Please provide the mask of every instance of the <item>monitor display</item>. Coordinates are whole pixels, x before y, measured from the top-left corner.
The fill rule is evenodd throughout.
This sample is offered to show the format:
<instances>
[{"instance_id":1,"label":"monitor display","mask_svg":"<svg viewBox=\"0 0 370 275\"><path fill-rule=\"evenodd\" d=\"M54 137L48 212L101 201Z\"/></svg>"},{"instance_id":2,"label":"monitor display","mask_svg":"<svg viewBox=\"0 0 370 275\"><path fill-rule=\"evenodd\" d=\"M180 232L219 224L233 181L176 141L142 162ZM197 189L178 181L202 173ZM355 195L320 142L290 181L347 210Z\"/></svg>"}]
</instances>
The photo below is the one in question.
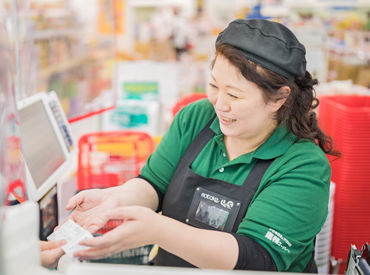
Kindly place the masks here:
<instances>
[{"instance_id":1,"label":"monitor display","mask_svg":"<svg viewBox=\"0 0 370 275\"><path fill-rule=\"evenodd\" d=\"M39 188L57 169L59 167L65 162L66 158L58 140L58 138L48 116L44 105L42 101L36 101L31 104L21 109L19 113L21 137L22 137L22 152L32 178L36 188Z\"/></svg>"},{"instance_id":2,"label":"monitor display","mask_svg":"<svg viewBox=\"0 0 370 275\"><path fill-rule=\"evenodd\" d=\"M70 147L72 143L68 122L63 112L58 99L55 93L51 92L47 93L39 93L21 100L17 104L19 115L19 123L22 151L22 155L26 165L26 191L29 199L37 202L51 190L65 173L71 164L71 155Z\"/></svg>"}]
</instances>

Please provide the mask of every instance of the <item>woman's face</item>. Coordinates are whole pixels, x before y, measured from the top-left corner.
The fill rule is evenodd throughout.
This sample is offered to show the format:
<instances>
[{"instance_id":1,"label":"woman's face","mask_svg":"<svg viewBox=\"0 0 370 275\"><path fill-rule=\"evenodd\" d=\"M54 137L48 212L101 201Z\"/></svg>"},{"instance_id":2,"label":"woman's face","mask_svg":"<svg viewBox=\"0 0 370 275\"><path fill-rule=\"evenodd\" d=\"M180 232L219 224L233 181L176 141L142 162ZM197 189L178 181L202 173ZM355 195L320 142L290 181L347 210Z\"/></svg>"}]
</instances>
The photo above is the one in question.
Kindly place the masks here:
<instances>
[{"instance_id":1,"label":"woman's face","mask_svg":"<svg viewBox=\"0 0 370 275\"><path fill-rule=\"evenodd\" d=\"M211 73L211 77L207 92L209 100L213 105L220 122L220 128L224 135L233 138L250 139L254 139L271 133L272 129L276 128L276 122L273 118L274 113L278 110L276 104L265 103L262 90L255 84L245 79L237 68L230 63L224 56L218 55Z\"/></svg>"}]
</instances>

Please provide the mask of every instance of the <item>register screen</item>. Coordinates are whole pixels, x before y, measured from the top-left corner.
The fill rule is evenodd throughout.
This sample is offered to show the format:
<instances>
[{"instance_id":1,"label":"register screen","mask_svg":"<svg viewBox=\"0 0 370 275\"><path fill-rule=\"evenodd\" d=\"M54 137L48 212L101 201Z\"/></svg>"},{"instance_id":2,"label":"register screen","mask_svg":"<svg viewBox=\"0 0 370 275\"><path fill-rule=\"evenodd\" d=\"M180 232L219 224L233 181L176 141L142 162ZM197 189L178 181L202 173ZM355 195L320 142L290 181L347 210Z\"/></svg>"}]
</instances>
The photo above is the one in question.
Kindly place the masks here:
<instances>
[{"instance_id":1,"label":"register screen","mask_svg":"<svg viewBox=\"0 0 370 275\"><path fill-rule=\"evenodd\" d=\"M39 188L42 184L65 160L65 158L60 144L54 131L43 104L42 102L38 101L21 109L19 113L20 119L20 125L22 149L24 157L36 187Z\"/></svg>"}]
</instances>

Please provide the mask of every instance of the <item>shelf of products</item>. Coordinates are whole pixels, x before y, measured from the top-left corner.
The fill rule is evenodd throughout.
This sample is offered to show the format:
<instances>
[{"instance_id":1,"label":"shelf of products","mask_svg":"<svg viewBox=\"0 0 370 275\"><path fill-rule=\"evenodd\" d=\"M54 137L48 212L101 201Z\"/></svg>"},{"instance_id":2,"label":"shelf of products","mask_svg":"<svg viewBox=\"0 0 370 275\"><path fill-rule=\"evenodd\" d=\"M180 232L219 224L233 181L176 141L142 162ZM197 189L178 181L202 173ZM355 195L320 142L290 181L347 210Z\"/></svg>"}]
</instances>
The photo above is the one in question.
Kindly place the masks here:
<instances>
[{"instance_id":1,"label":"shelf of products","mask_svg":"<svg viewBox=\"0 0 370 275\"><path fill-rule=\"evenodd\" d=\"M24 88L23 98L37 92L55 90L61 101L65 112L71 121L108 107L115 106L115 97L112 89L113 65L115 50L115 41L114 32L108 33L103 32L101 26L101 12L107 18L110 11L114 19L114 12L113 1L105 0L95 1L87 7L84 1L57 0L51 1L30 0L30 8L19 14L20 22L27 26L23 39L23 45L30 53L30 62L21 62L23 83L27 85L30 81L25 80L31 76L35 78L32 84ZM109 23L114 31L114 20L104 22L105 26Z\"/></svg>"}]
</instances>

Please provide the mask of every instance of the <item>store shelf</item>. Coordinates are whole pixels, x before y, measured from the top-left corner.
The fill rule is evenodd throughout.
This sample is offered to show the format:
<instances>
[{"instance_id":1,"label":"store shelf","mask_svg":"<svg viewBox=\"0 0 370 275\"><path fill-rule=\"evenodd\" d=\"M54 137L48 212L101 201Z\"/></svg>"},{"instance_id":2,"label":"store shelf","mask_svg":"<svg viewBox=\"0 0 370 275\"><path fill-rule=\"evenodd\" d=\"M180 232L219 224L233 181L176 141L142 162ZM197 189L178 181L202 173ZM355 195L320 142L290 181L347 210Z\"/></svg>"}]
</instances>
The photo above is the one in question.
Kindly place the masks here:
<instances>
[{"instance_id":1,"label":"store shelf","mask_svg":"<svg viewBox=\"0 0 370 275\"><path fill-rule=\"evenodd\" d=\"M91 52L88 58L91 60L91 59L98 60L106 60L112 58L112 60L115 56L115 54L114 49L109 50L107 49L100 49L96 50L93 50L95 51Z\"/></svg>"},{"instance_id":2,"label":"store shelf","mask_svg":"<svg viewBox=\"0 0 370 275\"><path fill-rule=\"evenodd\" d=\"M87 55L82 57L72 59L72 58L65 62L60 63L53 66L51 66L46 69L41 70L39 75L40 75L41 78L47 78L54 74L66 71L76 67L82 64L90 58Z\"/></svg>"},{"instance_id":3,"label":"store shelf","mask_svg":"<svg viewBox=\"0 0 370 275\"><path fill-rule=\"evenodd\" d=\"M136 0L132 1L133 0L129 1L129 5L135 6L138 7L148 7L167 6L181 6L183 5L182 0Z\"/></svg>"},{"instance_id":4,"label":"store shelf","mask_svg":"<svg viewBox=\"0 0 370 275\"><path fill-rule=\"evenodd\" d=\"M114 58L114 51L113 49L109 50L105 49L97 49L81 57L77 58L70 58L66 59L66 61L53 65L41 70L39 76L44 79L49 77L57 73L61 73L72 69L92 60L105 60L109 59Z\"/></svg>"},{"instance_id":5,"label":"store shelf","mask_svg":"<svg viewBox=\"0 0 370 275\"><path fill-rule=\"evenodd\" d=\"M73 36L77 36L81 33L79 30L73 29L67 29L63 30L41 30L34 32L33 36L33 40L46 40L61 37Z\"/></svg>"},{"instance_id":6,"label":"store shelf","mask_svg":"<svg viewBox=\"0 0 370 275\"><path fill-rule=\"evenodd\" d=\"M71 14L70 10L67 9L62 7L57 7L53 8L47 7L49 8L38 8L24 9L19 11L18 14L19 18L25 18L36 17L40 16L52 18L60 18L70 16Z\"/></svg>"},{"instance_id":7,"label":"store shelf","mask_svg":"<svg viewBox=\"0 0 370 275\"><path fill-rule=\"evenodd\" d=\"M25 15L28 16L34 17L35 16L39 16L41 15L45 17L50 17L57 18L69 16L71 15L71 11L69 9L61 7L55 7L53 8L49 7L47 8L43 8L31 9L25 12Z\"/></svg>"},{"instance_id":8,"label":"store shelf","mask_svg":"<svg viewBox=\"0 0 370 275\"><path fill-rule=\"evenodd\" d=\"M323 8L329 8L344 7L351 8L370 7L370 2L367 0L307 0L303 1L289 0L285 0L287 5L290 8L308 8L312 9Z\"/></svg>"}]
</instances>

